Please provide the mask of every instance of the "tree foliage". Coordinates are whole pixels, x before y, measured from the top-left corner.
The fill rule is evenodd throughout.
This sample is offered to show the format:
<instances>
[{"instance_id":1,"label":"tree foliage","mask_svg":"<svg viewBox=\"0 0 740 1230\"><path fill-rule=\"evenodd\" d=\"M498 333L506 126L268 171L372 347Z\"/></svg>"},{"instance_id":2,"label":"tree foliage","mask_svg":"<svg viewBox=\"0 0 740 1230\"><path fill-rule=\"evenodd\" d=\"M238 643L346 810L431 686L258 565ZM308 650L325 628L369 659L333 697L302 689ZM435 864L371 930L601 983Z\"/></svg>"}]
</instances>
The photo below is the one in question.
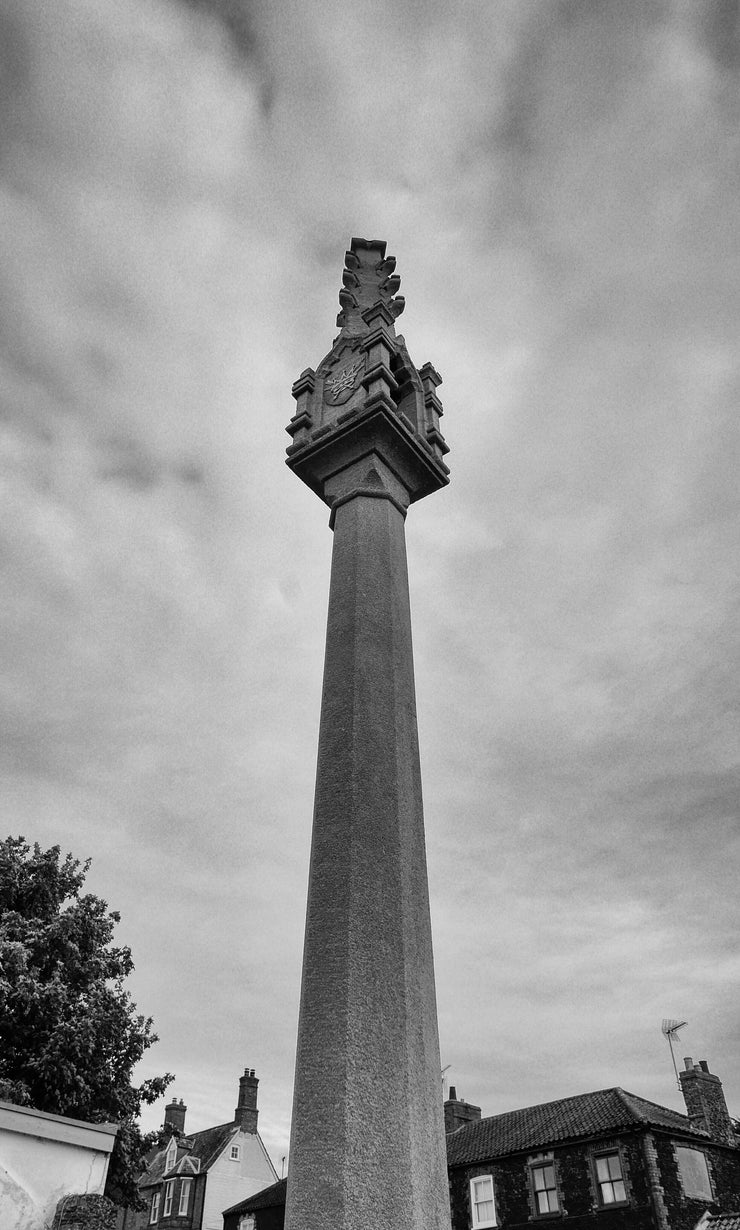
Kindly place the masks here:
<instances>
[{"instance_id":1,"label":"tree foliage","mask_svg":"<svg viewBox=\"0 0 740 1230\"><path fill-rule=\"evenodd\" d=\"M90 864L62 854L59 845L44 851L35 843L32 849L23 837L10 837L0 844L0 1098L43 1111L94 1122L120 1123L105 1193L124 1205L136 1202L135 1178L152 1136L142 1136L136 1122L143 1106L159 1098L173 1078L169 1073L133 1086L132 1069L158 1037L152 1030L152 1020L139 1014L123 984L133 969L130 948L113 944L113 931L120 918L100 897L81 893Z\"/></svg>"}]
</instances>

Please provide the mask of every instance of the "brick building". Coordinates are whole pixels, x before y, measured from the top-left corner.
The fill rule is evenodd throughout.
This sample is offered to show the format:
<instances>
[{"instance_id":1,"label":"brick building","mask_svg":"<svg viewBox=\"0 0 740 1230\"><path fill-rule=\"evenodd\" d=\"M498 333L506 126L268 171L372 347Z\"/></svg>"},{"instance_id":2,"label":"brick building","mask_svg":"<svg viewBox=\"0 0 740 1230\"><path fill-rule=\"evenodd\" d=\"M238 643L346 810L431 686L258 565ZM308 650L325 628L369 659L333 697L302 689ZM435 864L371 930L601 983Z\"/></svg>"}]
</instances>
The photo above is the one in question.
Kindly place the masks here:
<instances>
[{"instance_id":1,"label":"brick building","mask_svg":"<svg viewBox=\"0 0 740 1230\"><path fill-rule=\"evenodd\" d=\"M246 1069L239 1081L239 1094L233 1120L196 1133L185 1134L186 1105L174 1099L166 1108L164 1121L176 1130L165 1146L152 1152L137 1186L146 1206L144 1211L125 1210L119 1222L119 1230L148 1230L153 1227L163 1230L221 1230L223 1223L222 1211L225 1207L260 1190L278 1178L257 1130L257 1078L253 1070Z\"/></svg>"},{"instance_id":2,"label":"brick building","mask_svg":"<svg viewBox=\"0 0 740 1230\"><path fill-rule=\"evenodd\" d=\"M485 1230L490 1227L518 1228L545 1221L564 1221L571 1230L693 1230L703 1215L740 1212L740 1142L728 1113L719 1078L709 1072L706 1061L696 1065L688 1058L680 1079L688 1114L683 1115L615 1087L480 1119L480 1109L457 1099L453 1088L445 1108L449 1180L453 1230Z\"/></svg>"},{"instance_id":3,"label":"brick building","mask_svg":"<svg viewBox=\"0 0 740 1230\"><path fill-rule=\"evenodd\" d=\"M730 1118L719 1078L710 1072L705 1061L695 1065L687 1058L680 1079L688 1114L665 1108L616 1087L529 1107L482 1119L480 1108L458 1099L453 1087L444 1108L452 1230L533 1230L533 1223L554 1222L572 1230L740 1230L740 1139ZM284 1230L285 1180L225 1210L222 1230Z\"/></svg>"}]
</instances>

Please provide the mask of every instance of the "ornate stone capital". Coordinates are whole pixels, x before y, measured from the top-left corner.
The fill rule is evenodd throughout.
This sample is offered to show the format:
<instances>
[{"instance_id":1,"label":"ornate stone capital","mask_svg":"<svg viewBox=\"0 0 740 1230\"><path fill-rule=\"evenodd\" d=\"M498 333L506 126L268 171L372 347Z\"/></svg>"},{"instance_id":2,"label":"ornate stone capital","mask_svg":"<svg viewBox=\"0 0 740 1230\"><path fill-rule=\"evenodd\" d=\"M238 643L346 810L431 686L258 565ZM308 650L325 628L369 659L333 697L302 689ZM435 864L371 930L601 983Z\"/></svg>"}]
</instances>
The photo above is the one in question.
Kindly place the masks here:
<instances>
[{"instance_id":1,"label":"ornate stone capital","mask_svg":"<svg viewBox=\"0 0 740 1230\"><path fill-rule=\"evenodd\" d=\"M325 485L339 473L373 451L396 475L412 502L447 484L449 471L442 458L448 449L438 427L443 408L435 392L442 379L429 363L419 371L410 358L403 337L395 333L395 322L405 306L393 257L386 257L386 242L353 238L346 257L337 323L341 331L315 371L307 367L292 387L298 408L286 430L294 438L287 450L287 463L329 506L333 503Z\"/></svg>"}]
</instances>

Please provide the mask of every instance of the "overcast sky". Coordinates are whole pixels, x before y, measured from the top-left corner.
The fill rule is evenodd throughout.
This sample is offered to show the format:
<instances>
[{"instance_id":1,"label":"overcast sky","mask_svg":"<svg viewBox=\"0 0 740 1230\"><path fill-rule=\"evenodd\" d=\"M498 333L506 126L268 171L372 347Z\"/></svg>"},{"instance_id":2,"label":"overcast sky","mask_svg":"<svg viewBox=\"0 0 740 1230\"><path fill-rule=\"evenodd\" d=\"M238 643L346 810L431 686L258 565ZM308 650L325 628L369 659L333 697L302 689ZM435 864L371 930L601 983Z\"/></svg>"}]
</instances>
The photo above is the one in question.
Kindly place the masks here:
<instances>
[{"instance_id":1,"label":"overcast sky","mask_svg":"<svg viewBox=\"0 0 740 1230\"><path fill-rule=\"evenodd\" d=\"M260 1130L277 1166L287 1152L331 540L326 507L283 465L293 380L328 351L334 336L344 251L353 235L387 240L408 306L400 324L415 363L440 370L452 485L412 508L407 523L442 1060L459 1094L491 1113L613 1085L681 1109L661 1018L689 1020L679 1048L721 1075L732 1113L740 1114L737 876L740 725L737 712L740 227L740 32L732 0L373 0L199 0L0 0L0 449L2 796L4 830L94 860L87 884L123 914L118 937L133 948L132 995L160 1033L139 1075L172 1070L193 1131L231 1118L244 1065L260 1075ZM148 1112L145 1127L162 1123L164 1100Z\"/></svg>"}]
</instances>

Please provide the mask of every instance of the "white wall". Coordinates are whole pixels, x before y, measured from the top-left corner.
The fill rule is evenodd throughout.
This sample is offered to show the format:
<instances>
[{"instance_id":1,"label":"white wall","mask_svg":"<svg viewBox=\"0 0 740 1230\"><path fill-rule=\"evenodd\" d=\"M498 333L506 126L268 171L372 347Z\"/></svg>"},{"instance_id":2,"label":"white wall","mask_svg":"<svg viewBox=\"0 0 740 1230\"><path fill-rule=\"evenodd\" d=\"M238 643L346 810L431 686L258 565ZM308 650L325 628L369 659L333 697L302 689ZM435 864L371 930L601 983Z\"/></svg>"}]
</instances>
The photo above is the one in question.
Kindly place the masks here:
<instances>
[{"instance_id":1,"label":"white wall","mask_svg":"<svg viewBox=\"0 0 740 1230\"><path fill-rule=\"evenodd\" d=\"M95 1125L0 1102L0 1205L2 1230L43 1230L53 1216L58 1200L66 1194L103 1194L109 1159L117 1128L110 1124Z\"/></svg>"},{"instance_id":2,"label":"white wall","mask_svg":"<svg viewBox=\"0 0 740 1230\"><path fill-rule=\"evenodd\" d=\"M278 1177L259 1137L255 1134L236 1131L208 1173L202 1230L222 1230L224 1209L276 1182ZM232 1143L240 1146L240 1161L232 1161L230 1155Z\"/></svg>"}]
</instances>

